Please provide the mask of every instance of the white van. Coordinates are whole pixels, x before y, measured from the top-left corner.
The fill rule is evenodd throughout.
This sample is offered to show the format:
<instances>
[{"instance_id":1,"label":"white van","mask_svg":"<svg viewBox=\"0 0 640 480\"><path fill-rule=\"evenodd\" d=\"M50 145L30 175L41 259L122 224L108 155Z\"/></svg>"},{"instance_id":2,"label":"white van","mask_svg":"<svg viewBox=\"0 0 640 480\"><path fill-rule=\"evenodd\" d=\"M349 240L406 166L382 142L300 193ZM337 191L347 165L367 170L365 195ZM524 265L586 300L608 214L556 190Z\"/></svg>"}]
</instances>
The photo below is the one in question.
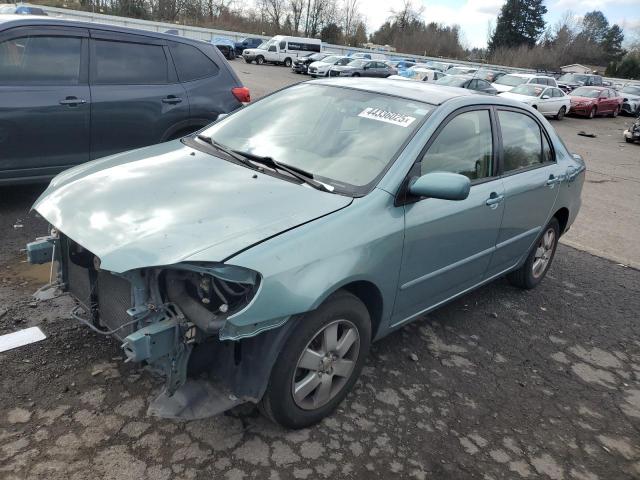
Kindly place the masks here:
<instances>
[{"instance_id":1,"label":"white van","mask_svg":"<svg viewBox=\"0 0 640 480\"><path fill-rule=\"evenodd\" d=\"M374 60L385 61L389 58L385 55L380 53L370 52L365 53L363 52L356 52L348 55L349 56L354 59L363 59Z\"/></svg>"},{"instance_id":2,"label":"white van","mask_svg":"<svg viewBox=\"0 0 640 480\"><path fill-rule=\"evenodd\" d=\"M245 49L242 54L244 60L248 63L254 61L258 64L262 64L266 62L281 64L290 67L294 59L312 53L321 51L321 40L317 39L277 35L257 48Z\"/></svg>"}]
</instances>

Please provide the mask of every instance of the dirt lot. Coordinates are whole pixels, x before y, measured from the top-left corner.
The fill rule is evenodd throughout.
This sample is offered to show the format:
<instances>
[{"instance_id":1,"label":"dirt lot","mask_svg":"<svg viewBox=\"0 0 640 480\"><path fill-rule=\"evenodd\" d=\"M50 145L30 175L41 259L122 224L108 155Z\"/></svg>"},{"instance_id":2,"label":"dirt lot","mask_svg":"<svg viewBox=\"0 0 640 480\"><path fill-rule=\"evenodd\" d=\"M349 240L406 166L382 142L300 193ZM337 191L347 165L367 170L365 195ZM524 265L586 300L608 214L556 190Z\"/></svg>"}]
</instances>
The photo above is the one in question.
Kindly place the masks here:
<instances>
[{"instance_id":1,"label":"dirt lot","mask_svg":"<svg viewBox=\"0 0 640 480\"><path fill-rule=\"evenodd\" d=\"M162 386L147 371L123 362L117 343L89 332L68 318L70 302L66 297L38 304L29 295L48 278L47 268L30 268L20 262L20 248L31 238L46 231L45 224L27 213L42 186L0 189L0 335L38 324L48 336L45 341L0 354L0 479L261 479L372 478L617 480L640 478L640 326L637 321L640 304L640 272L617 263L638 264L638 193L640 146L620 144L620 130L628 119L569 120L554 123L570 148L584 155L589 169L582 213L566 241L592 252L602 252L614 262L562 245L549 275L538 289L523 293L502 280L476 291L375 344L361 381L337 413L317 427L296 432L287 432L265 421L252 406L241 406L223 416L204 421L176 422L145 417L146 407ZM279 67L259 67L234 62L255 97L302 78ZM579 129L598 134L596 140L577 136Z\"/></svg>"}]
</instances>

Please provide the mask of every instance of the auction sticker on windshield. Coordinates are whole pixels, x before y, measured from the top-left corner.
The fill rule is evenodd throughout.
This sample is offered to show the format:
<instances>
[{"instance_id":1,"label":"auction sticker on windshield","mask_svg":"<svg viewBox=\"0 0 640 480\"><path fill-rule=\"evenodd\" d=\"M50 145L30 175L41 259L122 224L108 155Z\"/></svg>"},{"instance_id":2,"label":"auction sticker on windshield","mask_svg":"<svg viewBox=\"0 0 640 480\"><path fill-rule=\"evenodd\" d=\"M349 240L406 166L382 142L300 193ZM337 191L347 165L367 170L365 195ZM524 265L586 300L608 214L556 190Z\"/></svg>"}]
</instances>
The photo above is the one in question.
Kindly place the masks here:
<instances>
[{"instance_id":1,"label":"auction sticker on windshield","mask_svg":"<svg viewBox=\"0 0 640 480\"><path fill-rule=\"evenodd\" d=\"M374 107L368 107L357 116L361 117L384 122L404 127L407 127L416 120L416 118L404 114L388 111Z\"/></svg>"}]
</instances>

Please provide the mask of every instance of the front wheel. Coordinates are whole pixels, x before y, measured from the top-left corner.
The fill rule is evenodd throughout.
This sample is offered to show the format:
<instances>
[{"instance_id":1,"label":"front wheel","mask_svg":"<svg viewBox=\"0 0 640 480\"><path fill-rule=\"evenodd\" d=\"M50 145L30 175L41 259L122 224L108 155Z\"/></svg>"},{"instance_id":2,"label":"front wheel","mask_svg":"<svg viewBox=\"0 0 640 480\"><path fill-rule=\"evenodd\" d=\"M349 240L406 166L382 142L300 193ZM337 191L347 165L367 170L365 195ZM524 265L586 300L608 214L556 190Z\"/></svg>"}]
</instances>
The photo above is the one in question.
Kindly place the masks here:
<instances>
[{"instance_id":1,"label":"front wheel","mask_svg":"<svg viewBox=\"0 0 640 480\"><path fill-rule=\"evenodd\" d=\"M595 106L590 110L588 118L591 119L593 119L596 115L596 108Z\"/></svg>"},{"instance_id":2,"label":"front wheel","mask_svg":"<svg viewBox=\"0 0 640 480\"><path fill-rule=\"evenodd\" d=\"M356 72L357 73L355 73L351 76L356 77L360 77L360 74Z\"/></svg>"},{"instance_id":3,"label":"front wheel","mask_svg":"<svg viewBox=\"0 0 640 480\"><path fill-rule=\"evenodd\" d=\"M357 297L347 291L338 291L328 299L317 309L295 320L297 324L286 345L280 353L272 371L267 389L260 405L261 411L275 422L287 428L302 428L315 424L331 413L345 397L354 385L362 369L369 350L371 335L371 321L366 307Z\"/></svg>"},{"instance_id":4,"label":"front wheel","mask_svg":"<svg viewBox=\"0 0 640 480\"><path fill-rule=\"evenodd\" d=\"M260 55L256 57L256 63L259 65L263 65L265 61L264 57Z\"/></svg>"},{"instance_id":5,"label":"front wheel","mask_svg":"<svg viewBox=\"0 0 640 480\"><path fill-rule=\"evenodd\" d=\"M560 121L561 119L562 121L566 114L566 107L564 106L562 106L556 116L556 119Z\"/></svg>"},{"instance_id":6,"label":"front wheel","mask_svg":"<svg viewBox=\"0 0 640 480\"><path fill-rule=\"evenodd\" d=\"M559 221L554 217L549 222L536 242L533 246L524 264L517 270L508 274L508 280L515 286L525 289L531 289L537 286L545 276L553 260L557 246L560 233Z\"/></svg>"}]
</instances>

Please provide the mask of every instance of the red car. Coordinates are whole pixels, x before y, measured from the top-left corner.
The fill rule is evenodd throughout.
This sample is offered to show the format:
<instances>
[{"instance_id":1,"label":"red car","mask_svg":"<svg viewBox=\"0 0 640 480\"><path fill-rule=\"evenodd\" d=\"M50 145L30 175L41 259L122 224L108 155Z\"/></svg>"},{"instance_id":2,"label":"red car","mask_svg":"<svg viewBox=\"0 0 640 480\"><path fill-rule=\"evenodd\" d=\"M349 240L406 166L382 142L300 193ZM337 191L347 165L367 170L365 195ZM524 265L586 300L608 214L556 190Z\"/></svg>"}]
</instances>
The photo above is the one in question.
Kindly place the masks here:
<instances>
[{"instance_id":1,"label":"red car","mask_svg":"<svg viewBox=\"0 0 640 480\"><path fill-rule=\"evenodd\" d=\"M620 113L623 99L616 90L604 87L592 86L585 86L574 89L569 95L571 104L569 113L585 116L592 118L598 115L608 115L615 117Z\"/></svg>"}]
</instances>

